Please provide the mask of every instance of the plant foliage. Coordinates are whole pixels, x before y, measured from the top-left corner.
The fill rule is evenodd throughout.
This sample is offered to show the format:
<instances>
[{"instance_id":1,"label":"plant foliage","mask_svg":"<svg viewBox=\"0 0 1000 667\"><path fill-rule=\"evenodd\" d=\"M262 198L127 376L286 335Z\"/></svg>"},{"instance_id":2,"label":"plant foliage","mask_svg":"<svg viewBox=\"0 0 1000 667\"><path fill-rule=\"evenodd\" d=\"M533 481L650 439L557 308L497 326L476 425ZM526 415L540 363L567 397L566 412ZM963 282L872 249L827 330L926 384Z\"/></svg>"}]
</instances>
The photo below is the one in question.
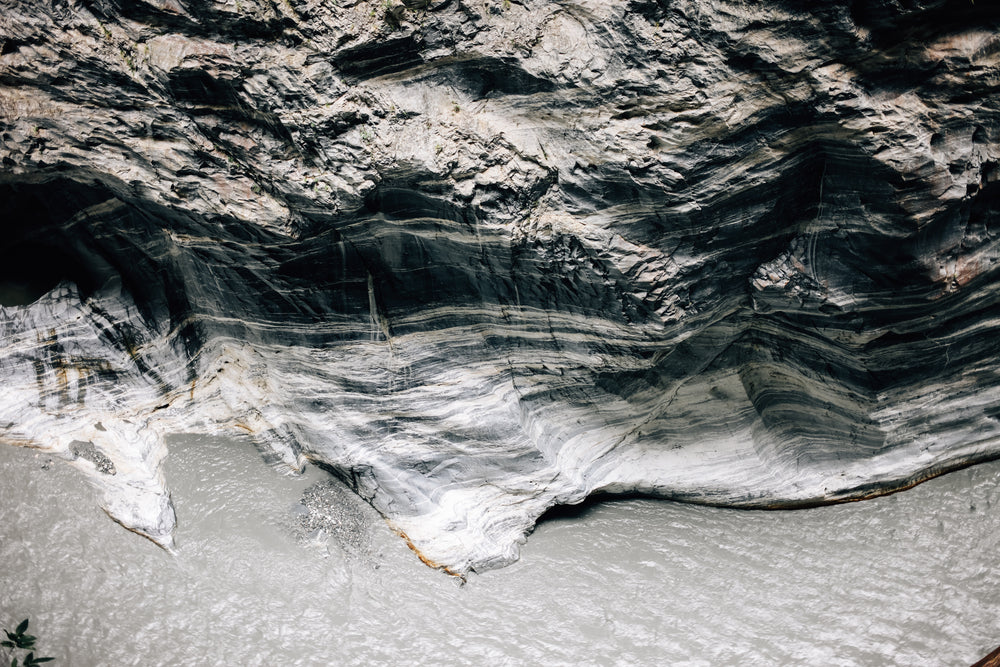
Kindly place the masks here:
<instances>
[{"instance_id":1,"label":"plant foliage","mask_svg":"<svg viewBox=\"0 0 1000 667\"><path fill-rule=\"evenodd\" d=\"M20 661L15 653L11 659L10 667L34 667L55 659L51 657L35 657L34 650L37 637L26 634L30 620L26 618L17 626L13 632L3 629L7 639L0 642L0 646L10 649L12 654L18 651L29 651Z\"/></svg>"}]
</instances>

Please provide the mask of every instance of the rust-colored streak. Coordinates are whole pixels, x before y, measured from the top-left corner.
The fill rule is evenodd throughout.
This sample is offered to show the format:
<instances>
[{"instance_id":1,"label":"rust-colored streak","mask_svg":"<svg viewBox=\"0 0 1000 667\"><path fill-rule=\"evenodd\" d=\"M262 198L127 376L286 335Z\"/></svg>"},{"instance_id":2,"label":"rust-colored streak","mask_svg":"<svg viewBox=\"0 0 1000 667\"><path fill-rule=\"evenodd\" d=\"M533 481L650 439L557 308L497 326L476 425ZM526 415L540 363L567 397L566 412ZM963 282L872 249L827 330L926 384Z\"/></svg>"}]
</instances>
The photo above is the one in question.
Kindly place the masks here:
<instances>
[{"instance_id":1,"label":"rust-colored streak","mask_svg":"<svg viewBox=\"0 0 1000 667\"><path fill-rule=\"evenodd\" d=\"M970 667L1000 667L1000 647L997 648L989 654Z\"/></svg>"},{"instance_id":2,"label":"rust-colored streak","mask_svg":"<svg viewBox=\"0 0 1000 667\"><path fill-rule=\"evenodd\" d=\"M0 443L7 445L21 447L27 449L44 450L43 445L32 439L21 438L16 436L2 435L0 438Z\"/></svg>"},{"instance_id":3,"label":"rust-colored streak","mask_svg":"<svg viewBox=\"0 0 1000 667\"><path fill-rule=\"evenodd\" d=\"M63 355L63 350L54 328L50 328L48 335L44 342L44 350L47 355L49 363L55 374L56 386L56 392L62 405L66 405L70 402L69 397L69 377L67 371L67 363Z\"/></svg>"},{"instance_id":4,"label":"rust-colored streak","mask_svg":"<svg viewBox=\"0 0 1000 667\"><path fill-rule=\"evenodd\" d=\"M60 394L64 393L68 393L69 380L66 366L63 363L61 358L57 357L54 361L53 366L56 377L56 380Z\"/></svg>"},{"instance_id":5,"label":"rust-colored streak","mask_svg":"<svg viewBox=\"0 0 1000 667\"><path fill-rule=\"evenodd\" d=\"M466 579L464 575L454 571L444 565L440 564L425 556L414 544L405 532L397 528L393 527L393 529L405 542L410 550L416 554L420 561L430 568L440 570L449 575L461 579L464 583Z\"/></svg>"},{"instance_id":6,"label":"rust-colored streak","mask_svg":"<svg viewBox=\"0 0 1000 667\"><path fill-rule=\"evenodd\" d=\"M252 434L254 433L254 430L249 426L245 424L241 423L237 423L236 422L235 427L242 429Z\"/></svg>"},{"instance_id":7,"label":"rust-colored streak","mask_svg":"<svg viewBox=\"0 0 1000 667\"><path fill-rule=\"evenodd\" d=\"M124 528L128 531L147 539L168 553L174 553L173 549L159 542L148 534L142 532L134 527L128 525L105 508L101 508L110 519Z\"/></svg>"},{"instance_id":8,"label":"rust-colored streak","mask_svg":"<svg viewBox=\"0 0 1000 667\"><path fill-rule=\"evenodd\" d=\"M924 471L908 479L891 486L887 486L861 491L846 497L818 499L803 501L736 506L741 509L765 510L783 511L788 510L807 509L837 504L842 504L865 501L902 492L913 488L925 482L943 475L986 462L997 460L998 456L990 455L983 457L975 457L962 459L941 467L935 467ZM733 505L724 503L707 503L693 502L697 504L724 507L733 507Z\"/></svg>"}]
</instances>

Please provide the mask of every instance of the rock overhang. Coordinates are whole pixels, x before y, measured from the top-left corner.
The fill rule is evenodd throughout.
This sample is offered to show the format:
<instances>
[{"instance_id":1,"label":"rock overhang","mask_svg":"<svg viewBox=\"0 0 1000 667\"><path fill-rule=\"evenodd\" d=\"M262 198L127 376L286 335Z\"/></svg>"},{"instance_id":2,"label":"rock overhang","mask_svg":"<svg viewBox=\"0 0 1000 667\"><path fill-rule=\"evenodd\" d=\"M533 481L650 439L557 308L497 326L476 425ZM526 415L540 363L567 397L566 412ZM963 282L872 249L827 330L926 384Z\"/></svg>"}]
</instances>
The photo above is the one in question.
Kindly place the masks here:
<instances>
[{"instance_id":1,"label":"rock overhang","mask_svg":"<svg viewBox=\"0 0 1000 667\"><path fill-rule=\"evenodd\" d=\"M750 507L800 506L865 497L997 455L996 256L998 133L994 47L981 25L998 20L991 10L922 3L911 12L840 4L789 13L790 3L769 3L753 18L734 3L641 4L612 8L513 5L510 15L446 6L404 10L396 30L356 16L364 3L306 26L303 17L329 11L305 1L270 9L248 0L241 15L226 6L128 9L104 2L71 11L77 34L21 7L7 20L35 36L3 49L5 125L1 205L11 277L42 267L32 302L4 307L4 438L47 448L96 477L111 516L167 545L173 517L161 464L166 433L187 430L244 432L291 469L312 459L345 478L429 560L458 573L506 564L544 509L601 491L646 493L688 501ZM894 42L886 29L901 24L925 42ZM80 86L45 74L78 63ZM506 28L535 41L536 52L500 38ZM598 39L580 42L579 26L595 28ZM39 61L36 74L25 69L28 51ZM38 46L63 39L62 53Z\"/></svg>"}]
</instances>

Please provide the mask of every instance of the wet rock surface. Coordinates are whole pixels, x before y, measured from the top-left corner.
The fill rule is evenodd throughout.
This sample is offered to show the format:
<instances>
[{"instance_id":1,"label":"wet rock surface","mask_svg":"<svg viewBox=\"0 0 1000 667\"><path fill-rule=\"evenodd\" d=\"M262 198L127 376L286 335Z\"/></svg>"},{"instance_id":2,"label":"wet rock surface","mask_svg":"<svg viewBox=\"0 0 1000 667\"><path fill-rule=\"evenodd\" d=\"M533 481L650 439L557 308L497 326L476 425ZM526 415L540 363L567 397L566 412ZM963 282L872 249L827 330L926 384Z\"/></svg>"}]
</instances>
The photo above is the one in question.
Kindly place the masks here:
<instances>
[{"instance_id":1,"label":"wet rock surface","mask_svg":"<svg viewBox=\"0 0 1000 667\"><path fill-rule=\"evenodd\" d=\"M552 505L578 502L593 492L636 492L696 502L746 507L792 507L861 498L893 490L1000 453L997 260L1000 211L1000 11L991 3L948 1L833 3L706 1L602 3L380 2L53 2L9 2L0 19L0 438L42 448L93 475L115 520L169 547L175 518L161 466L168 432L247 433L276 465L300 468L308 458L334 469L403 534L425 560L459 573L509 564L537 517Z\"/></svg>"}]
</instances>

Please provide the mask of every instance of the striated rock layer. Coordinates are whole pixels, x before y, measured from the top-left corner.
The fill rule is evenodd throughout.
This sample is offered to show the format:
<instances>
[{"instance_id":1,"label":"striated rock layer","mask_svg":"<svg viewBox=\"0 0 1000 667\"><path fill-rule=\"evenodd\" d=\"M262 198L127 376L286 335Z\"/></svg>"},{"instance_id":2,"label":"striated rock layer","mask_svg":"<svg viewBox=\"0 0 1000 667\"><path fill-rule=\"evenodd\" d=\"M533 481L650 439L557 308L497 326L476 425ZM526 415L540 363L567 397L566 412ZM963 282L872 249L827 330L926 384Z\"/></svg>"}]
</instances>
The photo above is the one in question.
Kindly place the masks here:
<instances>
[{"instance_id":1,"label":"striated rock layer","mask_svg":"<svg viewBox=\"0 0 1000 667\"><path fill-rule=\"evenodd\" d=\"M246 433L276 463L299 469L309 459L341 475L394 525L426 561L458 573L508 564L542 512L597 492L636 492L687 501L753 508L791 507L864 498L1000 454L1000 11L995 3L935 0L840 1L642 0L591 2L312 0L5 1L0 17L0 438L60 455L92 476L112 518L168 547L175 518L161 467L168 432Z\"/></svg>"}]
</instances>

